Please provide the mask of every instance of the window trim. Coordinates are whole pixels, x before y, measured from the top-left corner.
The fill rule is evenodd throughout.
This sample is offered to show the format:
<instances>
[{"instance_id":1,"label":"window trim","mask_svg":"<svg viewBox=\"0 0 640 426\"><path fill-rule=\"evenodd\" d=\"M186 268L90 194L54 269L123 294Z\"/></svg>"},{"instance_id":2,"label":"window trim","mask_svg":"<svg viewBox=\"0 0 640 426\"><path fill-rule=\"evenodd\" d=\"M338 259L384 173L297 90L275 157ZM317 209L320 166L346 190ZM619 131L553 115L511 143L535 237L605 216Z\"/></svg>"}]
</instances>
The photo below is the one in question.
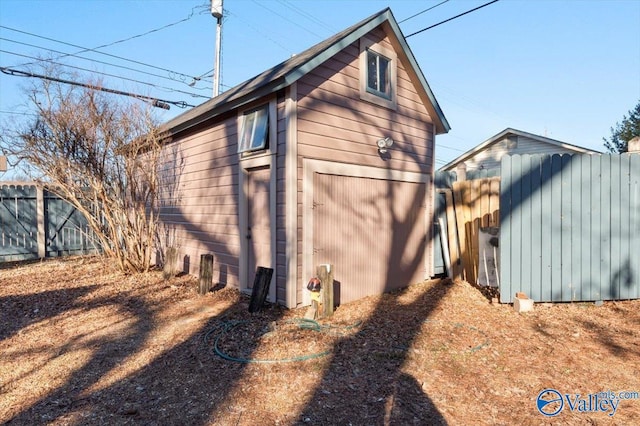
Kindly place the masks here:
<instances>
[{"instance_id":1,"label":"window trim","mask_svg":"<svg viewBox=\"0 0 640 426\"><path fill-rule=\"evenodd\" d=\"M237 136L237 152L242 158L255 156L262 154L272 154L277 152L277 138L276 125L277 115L275 98L271 100L255 103L244 109L238 111L237 124L238 131ZM243 149L242 136L243 138L245 120L251 114L264 108L267 110L266 125L267 126L264 144L258 146L252 147L253 143ZM255 123L251 134L255 136Z\"/></svg>"},{"instance_id":2,"label":"window trim","mask_svg":"<svg viewBox=\"0 0 640 426\"><path fill-rule=\"evenodd\" d=\"M360 98L365 101L394 110L397 110L397 63L398 59L394 50L383 47L381 43L376 42L369 38L365 37L360 39ZM389 61L388 80L389 94L368 87L368 53L370 52Z\"/></svg>"}]
</instances>

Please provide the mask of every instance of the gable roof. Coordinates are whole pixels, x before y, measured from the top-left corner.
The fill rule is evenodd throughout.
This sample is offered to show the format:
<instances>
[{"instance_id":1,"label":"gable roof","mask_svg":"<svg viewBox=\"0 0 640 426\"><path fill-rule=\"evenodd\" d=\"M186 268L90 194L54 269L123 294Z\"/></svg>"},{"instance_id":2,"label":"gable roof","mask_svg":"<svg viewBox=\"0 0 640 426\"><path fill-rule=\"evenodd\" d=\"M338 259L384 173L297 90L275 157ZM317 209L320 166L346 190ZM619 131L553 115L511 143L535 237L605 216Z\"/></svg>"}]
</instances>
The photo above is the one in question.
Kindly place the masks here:
<instances>
[{"instance_id":1,"label":"gable roof","mask_svg":"<svg viewBox=\"0 0 640 426\"><path fill-rule=\"evenodd\" d=\"M409 66L407 71L416 79L414 83L421 93L421 98L428 100L425 104L434 122L437 134L449 132L450 127L402 33L390 9L387 8L377 13L271 68L176 117L163 124L160 129L174 134L270 94L290 85L328 59L380 25L386 23L387 35L393 37L402 51L397 53Z\"/></svg>"},{"instance_id":2,"label":"gable roof","mask_svg":"<svg viewBox=\"0 0 640 426\"><path fill-rule=\"evenodd\" d=\"M473 148L465 152L455 159L440 168L440 170L448 170L454 168L459 164L473 157L477 154L489 148L509 135L514 135L524 137L571 151L583 154L600 154L601 152L589 149L553 139L534 134L511 128L506 128L506 129L495 135Z\"/></svg>"}]
</instances>

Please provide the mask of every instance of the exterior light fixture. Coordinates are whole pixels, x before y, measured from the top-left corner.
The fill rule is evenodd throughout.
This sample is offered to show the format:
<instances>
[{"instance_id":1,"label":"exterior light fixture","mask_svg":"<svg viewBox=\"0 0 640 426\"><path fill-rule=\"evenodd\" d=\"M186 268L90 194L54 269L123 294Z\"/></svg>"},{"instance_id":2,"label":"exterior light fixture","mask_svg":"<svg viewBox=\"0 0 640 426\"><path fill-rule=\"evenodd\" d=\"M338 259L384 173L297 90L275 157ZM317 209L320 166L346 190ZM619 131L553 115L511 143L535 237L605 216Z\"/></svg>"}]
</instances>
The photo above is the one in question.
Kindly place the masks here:
<instances>
[{"instance_id":1,"label":"exterior light fixture","mask_svg":"<svg viewBox=\"0 0 640 426\"><path fill-rule=\"evenodd\" d=\"M387 153L387 149L391 147L393 145L394 141L389 137L384 137L386 138L379 139L377 142L378 150L380 154L384 154Z\"/></svg>"}]
</instances>

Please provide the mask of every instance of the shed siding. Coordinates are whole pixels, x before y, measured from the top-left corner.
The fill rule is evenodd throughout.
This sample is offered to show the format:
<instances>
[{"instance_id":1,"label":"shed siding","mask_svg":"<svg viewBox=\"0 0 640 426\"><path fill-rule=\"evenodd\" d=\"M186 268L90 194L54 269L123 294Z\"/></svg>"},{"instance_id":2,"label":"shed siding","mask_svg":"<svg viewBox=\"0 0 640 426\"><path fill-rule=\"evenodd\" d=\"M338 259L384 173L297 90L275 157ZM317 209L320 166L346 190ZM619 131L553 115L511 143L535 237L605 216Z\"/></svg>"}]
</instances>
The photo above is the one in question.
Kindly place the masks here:
<instances>
[{"instance_id":1,"label":"shed siding","mask_svg":"<svg viewBox=\"0 0 640 426\"><path fill-rule=\"evenodd\" d=\"M487 169L499 169L502 157L506 155L541 154L553 155L554 154L575 154L579 152L523 136L518 136L516 146L512 148L509 147L509 143L506 136L482 151L477 153L472 157L463 162L468 170Z\"/></svg>"},{"instance_id":2,"label":"shed siding","mask_svg":"<svg viewBox=\"0 0 640 426\"><path fill-rule=\"evenodd\" d=\"M240 250L238 224L238 184L237 121L235 115L226 118L212 127L183 136L166 146L164 150L165 158L162 170L162 191L160 207L161 231L160 249L169 246L177 247L179 252L179 265L185 273L198 274L201 253L214 253L214 282L238 287L238 261Z\"/></svg>"},{"instance_id":3,"label":"shed siding","mask_svg":"<svg viewBox=\"0 0 640 426\"><path fill-rule=\"evenodd\" d=\"M433 172L433 144L434 124L427 110L421 101L403 63L397 60L397 107L396 111L361 100L359 89L359 43L355 42L297 81L297 94L298 190L298 276L302 278L298 285L297 300L302 301L303 288L301 284L306 277L302 276L303 233L308 231L302 228L303 196L303 159L318 159L357 165L421 173L430 176ZM387 158L381 158L377 151L376 140L388 136L395 140ZM381 42L387 49L394 49L380 27L367 36ZM432 275L432 248L431 236L427 235L427 275ZM426 188L427 198L432 199L433 187L430 182ZM431 221L433 206L427 202L427 219Z\"/></svg>"}]
</instances>

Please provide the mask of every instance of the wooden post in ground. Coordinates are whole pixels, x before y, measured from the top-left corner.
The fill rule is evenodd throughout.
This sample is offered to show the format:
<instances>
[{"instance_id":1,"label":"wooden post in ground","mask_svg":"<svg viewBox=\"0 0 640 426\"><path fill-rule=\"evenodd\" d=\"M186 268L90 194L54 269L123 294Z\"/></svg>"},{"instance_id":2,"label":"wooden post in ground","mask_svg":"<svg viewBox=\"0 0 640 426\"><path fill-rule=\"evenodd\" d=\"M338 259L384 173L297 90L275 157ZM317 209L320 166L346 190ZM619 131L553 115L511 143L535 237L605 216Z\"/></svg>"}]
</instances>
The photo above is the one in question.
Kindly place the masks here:
<instances>
[{"instance_id":1,"label":"wooden post in ground","mask_svg":"<svg viewBox=\"0 0 640 426\"><path fill-rule=\"evenodd\" d=\"M454 207L453 194L451 190L447 190L445 193L446 210L447 224L447 231L449 251L451 257L452 273L452 278L455 280L461 278L460 249L458 244L456 216Z\"/></svg>"},{"instance_id":2,"label":"wooden post in ground","mask_svg":"<svg viewBox=\"0 0 640 426\"><path fill-rule=\"evenodd\" d=\"M326 318L332 316L334 311L334 291L333 293L334 270L333 265L325 264L317 267L317 276L321 282L321 306L322 308L319 314L319 318Z\"/></svg>"},{"instance_id":3,"label":"wooden post in ground","mask_svg":"<svg viewBox=\"0 0 640 426\"><path fill-rule=\"evenodd\" d=\"M268 293L274 270L273 268L270 268L258 266L252 290L249 308L249 312L252 313L260 311L266 300Z\"/></svg>"},{"instance_id":4,"label":"wooden post in ground","mask_svg":"<svg viewBox=\"0 0 640 426\"><path fill-rule=\"evenodd\" d=\"M165 280L173 277L176 275L177 261L178 253L177 248L173 247L167 247L165 255L165 262L163 270L163 277Z\"/></svg>"},{"instance_id":5,"label":"wooden post in ground","mask_svg":"<svg viewBox=\"0 0 640 426\"><path fill-rule=\"evenodd\" d=\"M213 277L213 270L214 256L211 254L202 254L200 261L199 286L199 295L205 295L211 290Z\"/></svg>"}]
</instances>

